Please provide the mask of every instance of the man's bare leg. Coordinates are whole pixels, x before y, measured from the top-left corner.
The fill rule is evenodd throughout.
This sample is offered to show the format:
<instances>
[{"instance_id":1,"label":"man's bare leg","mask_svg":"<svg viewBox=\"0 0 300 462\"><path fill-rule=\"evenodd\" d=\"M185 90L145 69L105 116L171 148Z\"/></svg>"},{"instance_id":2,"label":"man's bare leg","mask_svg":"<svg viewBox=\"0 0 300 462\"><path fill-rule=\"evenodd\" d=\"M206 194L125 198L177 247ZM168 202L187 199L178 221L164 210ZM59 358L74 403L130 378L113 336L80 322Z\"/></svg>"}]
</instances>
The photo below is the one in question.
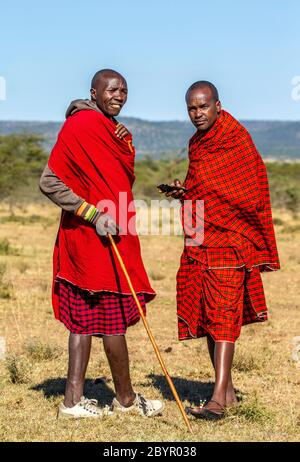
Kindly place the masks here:
<instances>
[{"instance_id":1,"label":"man's bare leg","mask_svg":"<svg viewBox=\"0 0 300 462\"><path fill-rule=\"evenodd\" d=\"M231 342L220 341L222 342L215 342L214 353L214 361L215 373L216 377L214 391L211 400L206 404L205 408L213 411L218 413L222 413L222 408L225 408L226 404L226 394L228 386L230 373L234 352L234 348L235 344Z\"/></svg>"},{"instance_id":2,"label":"man's bare leg","mask_svg":"<svg viewBox=\"0 0 300 462\"><path fill-rule=\"evenodd\" d=\"M230 370L227 389L226 392L226 407L234 406L238 401L235 393L232 379L231 368L230 369ZM215 370L214 360L215 350L215 342L212 337L209 334L207 337L207 344L210 357L212 364Z\"/></svg>"},{"instance_id":3,"label":"man's bare leg","mask_svg":"<svg viewBox=\"0 0 300 462\"><path fill-rule=\"evenodd\" d=\"M136 396L133 390L130 377L128 351L125 336L121 335L115 336L103 336L103 342L105 351L110 367L114 383L117 400L124 406L127 407L131 406Z\"/></svg>"},{"instance_id":4,"label":"man's bare leg","mask_svg":"<svg viewBox=\"0 0 300 462\"><path fill-rule=\"evenodd\" d=\"M91 336L70 333L69 340L69 360L68 373L65 393L64 404L67 407L72 407L78 403L83 395L83 390L86 371L90 355L91 343Z\"/></svg>"}]
</instances>

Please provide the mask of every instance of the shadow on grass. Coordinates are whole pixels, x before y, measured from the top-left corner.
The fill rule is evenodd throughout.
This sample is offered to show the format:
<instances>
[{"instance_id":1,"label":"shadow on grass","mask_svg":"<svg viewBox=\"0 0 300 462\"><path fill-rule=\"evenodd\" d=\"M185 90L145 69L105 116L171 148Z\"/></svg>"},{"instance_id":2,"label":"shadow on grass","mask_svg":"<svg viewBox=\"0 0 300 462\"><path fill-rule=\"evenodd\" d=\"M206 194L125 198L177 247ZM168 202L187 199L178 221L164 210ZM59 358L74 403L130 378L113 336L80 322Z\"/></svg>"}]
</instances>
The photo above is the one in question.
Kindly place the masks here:
<instances>
[{"instance_id":1,"label":"shadow on grass","mask_svg":"<svg viewBox=\"0 0 300 462\"><path fill-rule=\"evenodd\" d=\"M187 400L193 406L199 406L201 400L208 400L212 395L214 386L214 382L204 382L192 380L185 379L177 377L173 377L172 380L175 387L179 396L182 401ZM169 400L175 400L175 399L167 382L165 376L161 375L150 374L148 377L152 382L153 386L158 389L162 394L164 399Z\"/></svg>"},{"instance_id":2,"label":"shadow on grass","mask_svg":"<svg viewBox=\"0 0 300 462\"><path fill-rule=\"evenodd\" d=\"M182 401L187 400L192 405L199 405L200 400L209 399L212 395L214 384L213 382L208 382L194 381L176 377L172 379L179 396ZM98 400L100 405L110 405L115 395L112 389L108 386L106 382L102 380L96 384L93 379L86 379L84 387L84 396L88 398L94 398ZM44 381L31 387L31 390L38 391L43 391L45 398L49 399L50 398L64 395L66 383L66 378L52 378ZM175 399L164 376L160 375L151 374L146 377L151 380L153 387L159 390L162 394L164 399L170 401Z\"/></svg>"},{"instance_id":3,"label":"shadow on grass","mask_svg":"<svg viewBox=\"0 0 300 462\"><path fill-rule=\"evenodd\" d=\"M200 401L206 400L208 401L211 397L213 393L214 386L214 382L204 382L192 380L185 379L177 377L172 377L173 383L179 396L182 401L186 400L193 406L199 406ZM152 382L153 387L157 388L161 392L163 397L165 400L174 401L175 399L164 375L159 375L151 374L147 376ZM238 401L242 401L245 395L239 390L235 388L235 391L237 395Z\"/></svg>"},{"instance_id":4,"label":"shadow on grass","mask_svg":"<svg viewBox=\"0 0 300 462\"><path fill-rule=\"evenodd\" d=\"M194 380L190 380L177 377L173 377L172 380L174 385L181 400L183 401L187 400L192 406L199 406L200 402L201 401L210 399L212 395L214 386L214 382L203 382ZM97 399L100 405L110 405L115 394L112 388L110 388L104 380L97 380L97 384L93 379L86 379L84 387L84 396L91 399L92 398ZM31 387L31 390L38 391L43 391L45 398L49 399L50 398L64 395L66 383L66 378L52 378ZM159 390L162 395L164 400L174 401L175 400L164 375L149 374L147 378L151 380L153 387ZM241 391L235 390L238 394L242 395ZM140 382L139 387L144 386Z\"/></svg>"},{"instance_id":5,"label":"shadow on grass","mask_svg":"<svg viewBox=\"0 0 300 462\"><path fill-rule=\"evenodd\" d=\"M95 381L91 379L86 379L84 387L84 396L89 399L93 398L98 400L100 405L110 405L112 400L115 395L111 388L103 381L100 381L100 383L95 384ZM66 379L62 378L51 378L53 379L48 379L41 383L31 387L31 390L38 391L43 391L45 398L49 398L59 396L64 396L66 383Z\"/></svg>"}]
</instances>

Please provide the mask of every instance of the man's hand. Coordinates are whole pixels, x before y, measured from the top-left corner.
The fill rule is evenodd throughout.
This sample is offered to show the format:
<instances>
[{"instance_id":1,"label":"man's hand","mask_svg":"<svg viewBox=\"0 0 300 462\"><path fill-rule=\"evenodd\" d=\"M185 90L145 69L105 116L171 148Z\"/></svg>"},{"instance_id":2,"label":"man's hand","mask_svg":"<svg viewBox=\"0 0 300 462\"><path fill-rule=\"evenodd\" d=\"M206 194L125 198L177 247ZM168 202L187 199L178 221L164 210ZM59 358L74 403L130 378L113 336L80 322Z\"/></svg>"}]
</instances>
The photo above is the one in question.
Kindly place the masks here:
<instances>
[{"instance_id":1,"label":"man's hand","mask_svg":"<svg viewBox=\"0 0 300 462\"><path fill-rule=\"evenodd\" d=\"M119 137L121 139L125 138L128 135L130 135L130 133L126 127L123 124L119 123L118 123L116 127L115 133L117 137Z\"/></svg>"},{"instance_id":2,"label":"man's hand","mask_svg":"<svg viewBox=\"0 0 300 462\"><path fill-rule=\"evenodd\" d=\"M116 235L119 234L120 230L119 226L115 223L114 219L108 214L103 213L105 214L100 215L96 223L96 230L98 235L103 236L107 236L108 233L112 235Z\"/></svg>"},{"instance_id":3,"label":"man's hand","mask_svg":"<svg viewBox=\"0 0 300 462\"><path fill-rule=\"evenodd\" d=\"M178 189L180 190L175 190L175 191L164 194L168 197L170 197L170 196L176 199L180 199L185 193L186 192L182 189ZM181 180L175 179L174 180L171 184L171 186L178 186L178 187L182 186Z\"/></svg>"}]
</instances>

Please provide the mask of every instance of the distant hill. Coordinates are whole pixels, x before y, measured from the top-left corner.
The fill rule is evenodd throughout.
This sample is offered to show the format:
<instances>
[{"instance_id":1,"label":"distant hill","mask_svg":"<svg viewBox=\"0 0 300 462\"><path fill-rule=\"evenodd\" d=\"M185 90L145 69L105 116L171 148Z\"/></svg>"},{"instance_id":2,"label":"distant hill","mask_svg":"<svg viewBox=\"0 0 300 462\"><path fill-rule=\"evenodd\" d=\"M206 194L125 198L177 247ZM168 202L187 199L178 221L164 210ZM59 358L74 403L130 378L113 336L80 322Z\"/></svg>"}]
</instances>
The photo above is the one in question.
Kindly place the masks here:
<instances>
[{"instance_id":1,"label":"distant hill","mask_svg":"<svg viewBox=\"0 0 300 462\"><path fill-rule=\"evenodd\" d=\"M134 143L138 157L148 155L154 158L168 157L166 158L177 156L182 157L186 156L186 148L189 139L194 132L194 128L190 122L186 121L165 121L157 122L128 117L118 119L127 126L134 136ZM249 131L264 158L283 159L300 159L300 121L254 121L240 121ZM45 139L45 147L49 151L55 142L57 134L62 124L58 122L0 121L0 134L7 134L24 132L27 133L31 132L44 135Z\"/></svg>"}]
</instances>

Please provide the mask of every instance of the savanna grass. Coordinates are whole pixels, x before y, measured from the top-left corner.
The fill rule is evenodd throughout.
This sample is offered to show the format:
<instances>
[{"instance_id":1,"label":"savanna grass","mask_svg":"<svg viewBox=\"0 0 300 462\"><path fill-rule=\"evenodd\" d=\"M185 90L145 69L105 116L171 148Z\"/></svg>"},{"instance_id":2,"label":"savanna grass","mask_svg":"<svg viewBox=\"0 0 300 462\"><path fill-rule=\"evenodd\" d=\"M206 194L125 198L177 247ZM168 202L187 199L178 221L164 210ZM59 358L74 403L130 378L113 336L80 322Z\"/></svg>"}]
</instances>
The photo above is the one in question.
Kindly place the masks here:
<instances>
[{"instance_id":1,"label":"savanna grass","mask_svg":"<svg viewBox=\"0 0 300 462\"><path fill-rule=\"evenodd\" d=\"M244 327L236 349L235 367L233 371L233 382L243 398L238 407L228 410L226 417L220 424L199 421L191 423L195 434L189 434L167 384L141 322L129 329L127 334L131 376L134 389L151 399L162 399L165 403L164 416L146 420L134 415L119 416L96 423L83 419L79 422L56 420L57 408L64 395L67 370L67 333L63 325L53 318L51 303L52 252L60 212L51 204L43 209L43 215L57 218L57 223L43 232L43 222L37 222L29 226L20 222L7 222L0 228L1 238L15 236L10 244L18 243L24 254L20 259L12 255L4 255L1 260L7 264L2 271L3 282L13 280L14 299L0 299L0 332L5 338L10 356L7 361L0 361L0 386L1 394L0 441L117 441L299 441L300 433L298 404L299 370L295 361L290 360L292 350L291 339L299 335L299 296L296 291L300 284L299 261L289 259L298 253L300 232L282 233L276 229L283 271L263 275L267 304L271 313L269 322ZM141 244L144 262L158 297L147 306L148 321L184 406L199 404L199 399L207 399L212 394L214 375L204 339L178 342L177 331L175 280L182 249L182 237L156 236L141 236ZM111 375L101 341L94 339L87 373L84 393L87 397L97 399L100 405L110 404L115 394ZM289 215L286 210L275 210L275 215L284 221L284 226L296 225L298 218ZM26 214L38 215L41 209L39 205L27 204ZM29 264L28 271L25 264L23 274L18 263L24 261ZM16 330L16 322L20 328L20 335ZM165 277L155 279L156 273ZM63 350L60 356L56 348ZM97 381L96 377L107 377Z\"/></svg>"}]
</instances>

